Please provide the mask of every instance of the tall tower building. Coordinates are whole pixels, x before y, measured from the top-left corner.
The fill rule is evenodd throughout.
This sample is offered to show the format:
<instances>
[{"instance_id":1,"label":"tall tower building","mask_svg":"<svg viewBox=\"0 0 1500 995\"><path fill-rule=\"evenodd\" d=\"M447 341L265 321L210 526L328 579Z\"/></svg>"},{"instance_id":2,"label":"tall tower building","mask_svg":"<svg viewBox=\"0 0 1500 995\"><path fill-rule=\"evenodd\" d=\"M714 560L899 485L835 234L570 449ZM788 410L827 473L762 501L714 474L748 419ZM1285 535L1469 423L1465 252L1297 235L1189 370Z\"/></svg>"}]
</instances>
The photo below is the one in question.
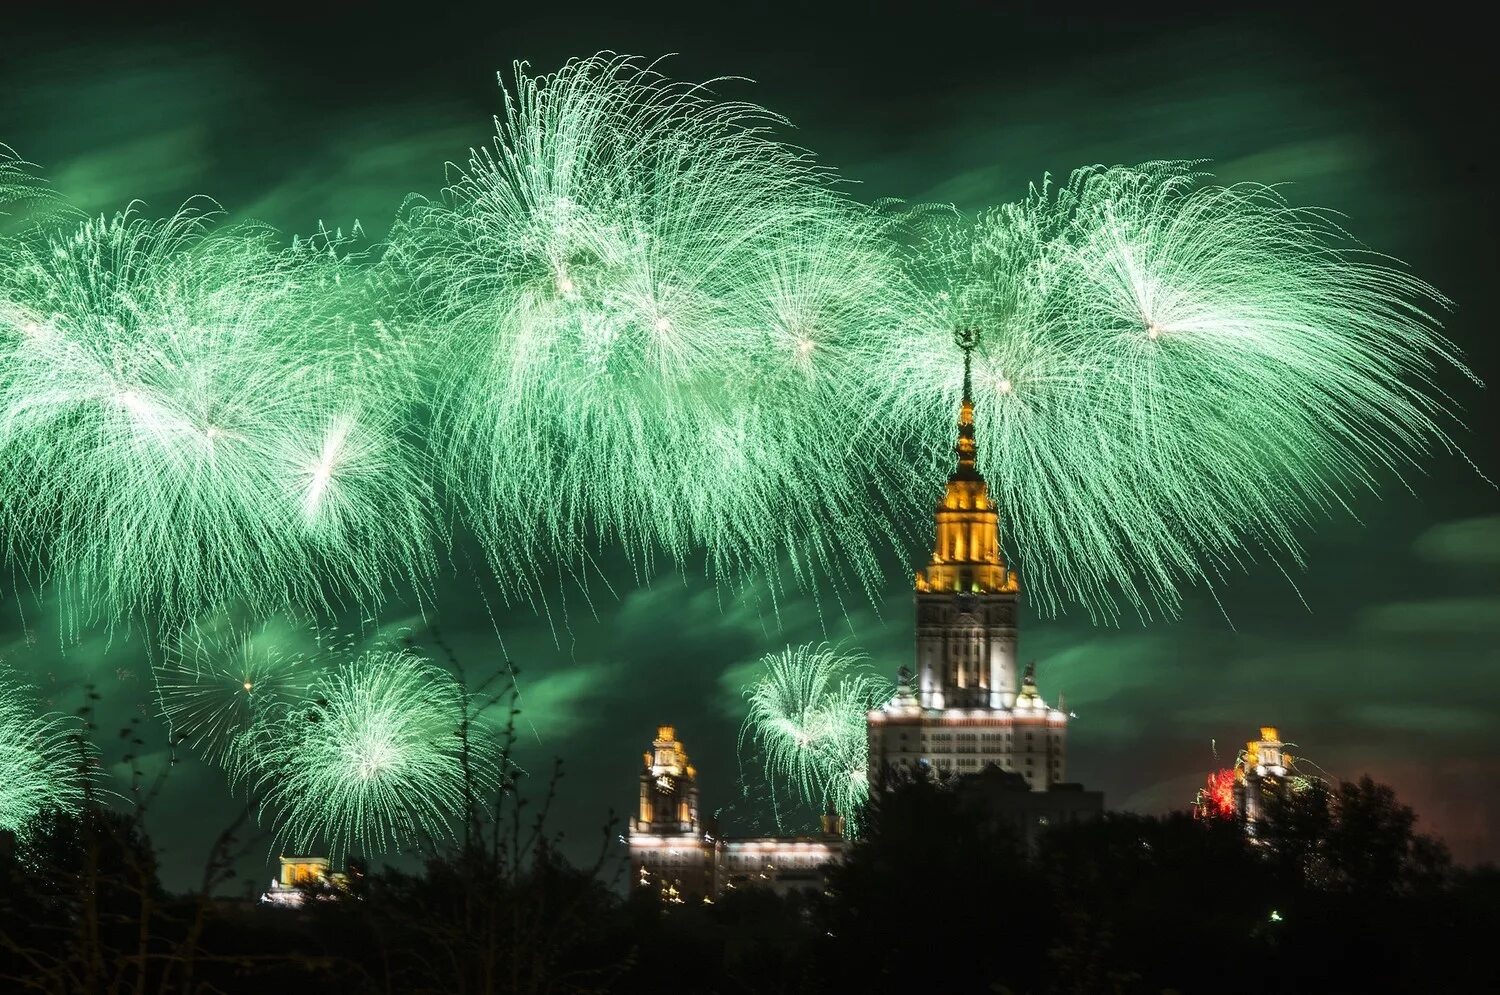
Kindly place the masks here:
<instances>
[{"instance_id":1,"label":"tall tower building","mask_svg":"<svg viewBox=\"0 0 1500 995\"><path fill-rule=\"evenodd\" d=\"M699 816L696 774L672 726L659 726L651 751L644 754L639 779L639 804L637 814L630 819L629 835L632 870L636 885L653 889L669 900L682 901L713 895L714 873L713 848L707 844Z\"/></svg>"},{"instance_id":2,"label":"tall tower building","mask_svg":"<svg viewBox=\"0 0 1500 995\"><path fill-rule=\"evenodd\" d=\"M1292 759L1285 751L1277 727L1260 727L1260 739L1248 742L1237 762L1238 779L1234 791L1236 807L1252 833L1257 825L1265 816L1268 797L1284 792Z\"/></svg>"},{"instance_id":3,"label":"tall tower building","mask_svg":"<svg viewBox=\"0 0 1500 995\"><path fill-rule=\"evenodd\" d=\"M1034 664L1020 669L1017 660L1017 613L1020 588L1018 574L1005 563L1001 550L999 512L977 467L969 339L964 344L964 381L955 451L957 462L935 511L935 542L927 567L915 574L917 672L914 677L904 667L894 699L868 716L872 772L926 765L939 773L968 774L993 766L1020 775L1033 791L1043 791L1065 779L1066 712L1048 706L1037 689Z\"/></svg>"},{"instance_id":4,"label":"tall tower building","mask_svg":"<svg viewBox=\"0 0 1500 995\"><path fill-rule=\"evenodd\" d=\"M966 348L964 388L958 426L957 467L949 477L944 494L935 511L935 541L928 567L916 574L918 697L923 708L1009 709L1019 693L1016 654L1018 578L1002 559L998 511L989 495L986 482L977 469L974 415L969 367L969 352Z\"/></svg>"}]
</instances>

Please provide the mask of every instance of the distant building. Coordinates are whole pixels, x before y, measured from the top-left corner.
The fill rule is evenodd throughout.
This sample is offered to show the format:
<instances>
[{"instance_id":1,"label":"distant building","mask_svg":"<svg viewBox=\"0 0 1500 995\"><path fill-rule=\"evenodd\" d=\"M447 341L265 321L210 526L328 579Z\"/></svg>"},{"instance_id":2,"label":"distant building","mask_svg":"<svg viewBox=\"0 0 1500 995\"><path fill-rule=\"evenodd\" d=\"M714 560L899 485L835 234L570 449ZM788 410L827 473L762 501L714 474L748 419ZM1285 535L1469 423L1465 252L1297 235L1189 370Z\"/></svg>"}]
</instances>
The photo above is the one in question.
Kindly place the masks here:
<instances>
[{"instance_id":1,"label":"distant building","mask_svg":"<svg viewBox=\"0 0 1500 995\"><path fill-rule=\"evenodd\" d=\"M825 819L822 833L804 836L734 837L722 838L705 826L699 816L697 776L672 726L661 726L640 771L639 811L630 819L628 840L632 883L672 902L711 901L730 889L761 888L784 894L801 890L822 891L826 866L843 860L846 844L835 822Z\"/></svg>"},{"instance_id":2,"label":"distant building","mask_svg":"<svg viewBox=\"0 0 1500 995\"><path fill-rule=\"evenodd\" d=\"M872 779L924 765L940 776L975 774L990 766L1019 775L1031 790L1041 793L1066 782L1066 736L1069 717L1062 704L1051 708L1039 694L1034 663L1018 669L1016 653L1020 586L1018 573L1006 564L1000 546L998 511L976 466L974 409L966 349L963 395L958 424L957 463L935 512L935 543L928 566L915 574L917 672L914 679L907 667L900 671L895 698L868 714L869 756Z\"/></svg>"},{"instance_id":3,"label":"distant building","mask_svg":"<svg viewBox=\"0 0 1500 995\"><path fill-rule=\"evenodd\" d=\"M1257 825L1266 816L1268 803L1285 792L1302 790L1322 778L1297 771L1297 761L1281 738L1277 726L1260 727L1258 739L1249 741L1237 755L1233 766L1212 772L1199 792L1193 806L1195 817L1239 819L1253 836Z\"/></svg>"},{"instance_id":4,"label":"distant building","mask_svg":"<svg viewBox=\"0 0 1500 995\"><path fill-rule=\"evenodd\" d=\"M261 903L285 907L300 907L309 896L334 898L349 894L352 886L364 873L362 866L352 860L346 872L332 872L330 858L319 856L282 856L280 858L280 875L271 881L269 889L260 898Z\"/></svg>"},{"instance_id":5,"label":"distant building","mask_svg":"<svg viewBox=\"0 0 1500 995\"><path fill-rule=\"evenodd\" d=\"M1247 742L1246 750L1241 756L1235 794L1236 804L1242 818L1252 827L1263 818L1268 797L1285 789L1291 758L1284 753L1283 745L1277 727L1261 727L1259 740Z\"/></svg>"},{"instance_id":6,"label":"distant building","mask_svg":"<svg viewBox=\"0 0 1500 995\"><path fill-rule=\"evenodd\" d=\"M640 776L639 813L630 820L629 835L632 880L636 886L651 888L668 901L700 900L716 895L712 838L705 832L699 818L696 774L672 726L660 726L651 752L645 754Z\"/></svg>"},{"instance_id":7,"label":"distant building","mask_svg":"<svg viewBox=\"0 0 1500 995\"><path fill-rule=\"evenodd\" d=\"M833 820L825 815L821 833L811 835L738 838L728 838L717 841L715 860L717 893L748 888L769 890L783 896L796 892L823 892L827 868L844 860L847 844Z\"/></svg>"}]
</instances>

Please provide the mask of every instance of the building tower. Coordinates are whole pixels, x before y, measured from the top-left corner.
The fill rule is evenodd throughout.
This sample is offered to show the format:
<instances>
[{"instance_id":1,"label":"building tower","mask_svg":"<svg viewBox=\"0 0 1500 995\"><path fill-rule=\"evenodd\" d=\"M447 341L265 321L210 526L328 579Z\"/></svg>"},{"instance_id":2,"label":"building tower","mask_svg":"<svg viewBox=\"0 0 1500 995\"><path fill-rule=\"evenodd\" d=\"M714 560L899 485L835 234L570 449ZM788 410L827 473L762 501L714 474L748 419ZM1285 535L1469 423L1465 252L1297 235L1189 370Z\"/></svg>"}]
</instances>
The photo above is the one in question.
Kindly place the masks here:
<instances>
[{"instance_id":1,"label":"building tower","mask_svg":"<svg viewBox=\"0 0 1500 995\"><path fill-rule=\"evenodd\" d=\"M713 894L713 846L706 838L699 817L696 774L672 726L659 726L652 751L643 754L637 814L630 819L629 842L633 877L637 885L658 890L665 899L677 901L700 899Z\"/></svg>"},{"instance_id":2,"label":"building tower","mask_svg":"<svg viewBox=\"0 0 1500 995\"><path fill-rule=\"evenodd\" d=\"M699 822L697 777L672 726L660 726L652 751L645 754L640 777L639 813L630 819L628 841L632 881L636 887L647 889L666 901L678 903L714 900L724 892L745 888L769 889L783 895L801 891L822 892L828 865L841 862L847 848L838 816L824 816L822 833L790 836L720 837L711 819L707 828Z\"/></svg>"},{"instance_id":3,"label":"building tower","mask_svg":"<svg viewBox=\"0 0 1500 995\"><path fill-rule=\"evenodd\" d=\"M1292 759L1285 751L1277 727L1260 727L1260 739L1248 742L1237 763L1239 777L1235 789L1236 808L1251 832L1264 817L1269 797L1285 790L1288 772Z\"/></svg>"},{"instance_id":4,"label":"building tower","mask_svg":"<svg viewBox=\"0 0 1500 995\"><path fill-rule=\"evenodd\" d=\"M696 770L691 764L672 726L660 726L651 752L643 754L643 766L640 776L640 798L639 813L631 828L636 831L661 835L696 834L700 832Z\"/></svg>"},{"instance_id":5,"label":"building tower","mask_svg":"<svg viewBox=\"0 0 1500 995\"><path fill-rule=\"evenodd\" d=\"M964 380L955 451L958 461L935 512L935 543L928 567L916 574L918 697L923 708L1008 709L1015 703L1018 688L1016 664L1016 620L1019 580L1002 559L999 534L999 513L978 470L970 364L972 339L964 347Z\"/></svg>"},{"instance_id":6,"label":"building tower","mask_svg":"<svg viewBox=\"0 0 1500 995\"><path fill-rule=\"evenodd\" d=\"M914 676L903 670L894 699L868 715L872 772L927 764L939 773L969 774L991 766L1020 775L1032 790L1043 791L1065 779L1066 713L1048 706L1037 691L1034 663L1020 673L1017 664L1017 613L1020 588L1018 575L1005 562L1001 551L999 513L977 464L970 355L978 337L969 332L958 338L964 353L964 375L955 451L957 462L935 511L935 542L928 566L915 574L917 668Z\"/></svg>"}]
</instances>

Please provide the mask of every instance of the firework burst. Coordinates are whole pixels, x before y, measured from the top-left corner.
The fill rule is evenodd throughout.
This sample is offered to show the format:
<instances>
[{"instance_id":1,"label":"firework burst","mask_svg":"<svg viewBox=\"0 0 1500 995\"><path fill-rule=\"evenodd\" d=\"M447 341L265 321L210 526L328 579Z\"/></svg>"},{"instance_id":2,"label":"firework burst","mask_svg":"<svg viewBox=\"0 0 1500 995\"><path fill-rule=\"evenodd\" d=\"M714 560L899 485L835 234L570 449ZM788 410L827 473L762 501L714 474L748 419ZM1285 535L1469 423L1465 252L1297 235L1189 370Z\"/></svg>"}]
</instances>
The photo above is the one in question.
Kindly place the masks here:
<instances>
[{"instance_id":1,"label":"firework burst","mask_svg":"<svg viewBox=\"0 0 1500 995\"><path fill-rule=\"evenodd\" d=\"M56 713L38 714L33 693L9 674L0 669L0 829L24 837L31 822L44 811L76 812L84 802L87 785L94 772L93 754L83 738L83 724L79 720Z\"/></svg>"},{"instance_id":2,"label":"firework burst","mask_svg":"<svg viewBox=\"0 0 1500 995\"><path fill-rule=\"evenodd\" d=\"M1292 207L1273 189L1258 185L1215 186L1189 163L1149 163L1141 166L1079 169L1064 186L1035 188L1026 200L969 221L939 220L913 253L935 328L980 330L974 378L981 459L1006 512L1010 543L1027 576L1033 601L1048 612L1079 603L1097 618L1114 619L1123 607L1146 615L1176 612L1183 586L1213 582L1257 556L1267 555L1285 568L1302 563L1297 534L1311 522L1349 504L1357 491L1377 488L1381 474L1403 475L1436 449L1453 451L1436 377L1443 366L1467 374L1433 318L1447 303L1433 288L1356 245L1322 212ZM880 409L938 439L952 417L958 386L951 350L936 331L926 341L904 342L889 363L897 386Z\"/></svg>"},{"instance_id":3,"label":"firework burst","mask_svg":"<svg viewBox=\"0 0 1500 995\"><path fill-rule=\"evenodd\" d=\"M714 101L702 87L672 82L633 59L597 56L535 78L518 67L492 149L477 150L443 200L408 211L391 256L414 276L443 367L436 405L442 462L462 507L502 576L523 575L536 559L580 562L593 538L620 544L644 572L662 552L678 564L700 548L716 577L776 567L785 559L799 577L838 561L837 577L859 587L876 579L873 547L879 524L845 436L849 399L868 394L860 379L880 375L868 360L867 336L901 313L891 302L903 284L894 252L869 211L839 196L806 155L769 137L778 120L754 106Z\"/></svg>"},{"instance_id":4,"label":"firework burst","mask_svg":"<svg viewBox=\"0 0 1500 995\"><path fill-rule=\"evenodd\" d=\"M314 638L318 648L310 653L296 647L308 641L269 624L239 635L226 625L195 626L183 631L155 671L156 701L174 742L184 742L204 759L225 769L235 782L252 773L264 748L267 734L295 703L299 702L330 656L347 653L350 648L346 637Z\"/></svg>"},{"instance_id":5,"label":"firework burst","mask_svg":"<svg viewBox=\"0 0 1500 995\"><path fill-rule=\"evenodd\" d=\"M267 732L265 753L255 761L254 788L274 817L277 843L304 850L322 841L339 857L357 848L369 853L388 852L419 841L446 837L465 810L467 791L485 792L495 781L487 749L473 750L469 763L472 784L467 784L459 729L464 716L463 690L448 673L409 651L371 650L316 681Z\"/></svg>"},{"instance_id":6,"label":"firework burst","mask_svg":"<svg viewBox=\"0 0 1500 995\"><path fill-rule=\"evenodd\" d=\"M868 765L867 712L890 697L890 685L862 669L865 657L825 644L807 644L763 657L764 674L744 692L750 706L739 737L742 753L749 742L755 749L774 794L778 785L802 802L817 807L831 806L844 819L846 832L853 833L868 792Z\"/></svg>"},{"instance_id":7,"label":"firework burst","mask_svg":"<svg viewBox=\"0 0 1500 995\"><path fill-rule=\"evenodd\" d=\"M403 436L404 401L378 362L377 338L362 315L361 280L330 238L280 247L269 230L252 227L211 230L208 217L188 208L160 221L125 213L65 226L36 226L5 245L6 265L0 268L0 456L9 468L0 486L0 533L13 555L53 578L83 620L140 617L170 626L205 613L240 605L261 619L281 610L312 611L344 597L371 604L385 581L397 575L419 588L431 570L433 525L426 481L415 450Z\"/></svg>"}]
</instances>

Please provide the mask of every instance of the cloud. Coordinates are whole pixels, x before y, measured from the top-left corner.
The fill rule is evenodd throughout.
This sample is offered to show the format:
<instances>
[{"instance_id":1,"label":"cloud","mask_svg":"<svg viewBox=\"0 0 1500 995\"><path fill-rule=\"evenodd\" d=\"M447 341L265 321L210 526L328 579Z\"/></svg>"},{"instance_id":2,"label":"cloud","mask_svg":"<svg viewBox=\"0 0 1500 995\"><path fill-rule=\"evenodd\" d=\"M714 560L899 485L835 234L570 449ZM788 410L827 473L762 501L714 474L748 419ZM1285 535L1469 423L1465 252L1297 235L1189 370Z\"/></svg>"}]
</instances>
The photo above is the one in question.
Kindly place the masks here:
<instances>
[{"instance_id":1,"label":"cloud","mask_svg":"<svg viewBox=\"0 0 1500 995\"><path fill-rule=\"evenodd\" d=\"M1464 567L1482 567L1500 564L1500 515L1491 515L1464 519L1438 524L1421 533L1414 541L1412 548L1417 555L1433 562Z\"/></svg>"},{"instance_id":2,"label":"cloud","mask_svg":"<svg viewBox=\"0 0 1500 995\"><path fill-rule=\"evenodd\" d=\"M177 208L179 200L194 193L193 186L200 182L210 163L208 134L201 128L190 126L127 138L112 144L96 147L89 155L74 160L54 173L54 186L69 200L92 210L122 209L131 199L141 198L150 214L166 214Z\"/></svg>"},{"instance_id":3,"label":"cloud","mask_svg":"<svg viewBox=\"0 0 1500 995\"><path fill-rule=\"evenodd\" d=\"M1354 720L1368 724L1378 730L1395 729L1418 732L1442 731L1445 735L1496 731L1500 724L1500 717L1489 711L1461 705L1447 705L1416 701L1355 705L1346 714Z\"/></svg>"},{"instance_id":4,"label":"cloud","mask_svg":"<svg viewBox=\"0 0 1500 995\"><path fill-rule=\"evenodd\" d=\"M628 669L617 663L600 662L573 666L535 679L525 679L521 684L518 722L543 744L554 745L588 730L602 721L604 716L599 706L601 699L611 697L628 676ZM504 715L491 715L491 721L504 722Z\"/></svg>"},{"instance_id":5,"label":"cloud","mask_svg":"<svg viewBox=\"0 0 1500 995\"><path fill-rule=\"evenodd\" d=\"M1266 182L1269 177L1276 182L1307 182L1316 180L1331 182L1362 170L1375 151L1366 144L1349 135L1322 135L1259 149L1254 152L1212 164L1220 182Z\"/></svg>"},{"instance_id":6,"label":"cloud","mask_svg":"<svg viewBox=\"0 0 1500 995\"><path fill-rule=\"evenodd\" d=\"M721 672L718 680L719 686L714 705L724 715L742 720L745 710L745 689L759 678L765 670L763 657L758 657L752 660L747 660L732 664Z\"/></svg>"},{"instance_id":7,"label":"cloud","mask_svg":"<svg viewBox=\"0 0 1500 995\"><path fill-rule=\"evenodd\" d=\"M1425 635L1446 637L1500 633L1500 597L1454 597L1389 603L1369 607L1360 612L1359 627L1368 632L1407 635Z\"/></svg>"},{"instance_id":8,"label":"cloud","mask_svg":"<svg viewBox=\"0 0 1500 995\"><path fill-rule=\"evenodd\" d=\"M412 106L383 109L377 116L347 120L336 126L342 140L306 151L295 158L296 166L262 184L253 198L233 210L234 217L265 221L299 231L308 231L320 220L330 227L348 227L356 220L371 237L381 237L393 220L402 201L413 192L434 196L445 183L444 162L466 162L468 149L487 140L482 118L477 123L449 107Z\"/></svg>"}]
</instances>

